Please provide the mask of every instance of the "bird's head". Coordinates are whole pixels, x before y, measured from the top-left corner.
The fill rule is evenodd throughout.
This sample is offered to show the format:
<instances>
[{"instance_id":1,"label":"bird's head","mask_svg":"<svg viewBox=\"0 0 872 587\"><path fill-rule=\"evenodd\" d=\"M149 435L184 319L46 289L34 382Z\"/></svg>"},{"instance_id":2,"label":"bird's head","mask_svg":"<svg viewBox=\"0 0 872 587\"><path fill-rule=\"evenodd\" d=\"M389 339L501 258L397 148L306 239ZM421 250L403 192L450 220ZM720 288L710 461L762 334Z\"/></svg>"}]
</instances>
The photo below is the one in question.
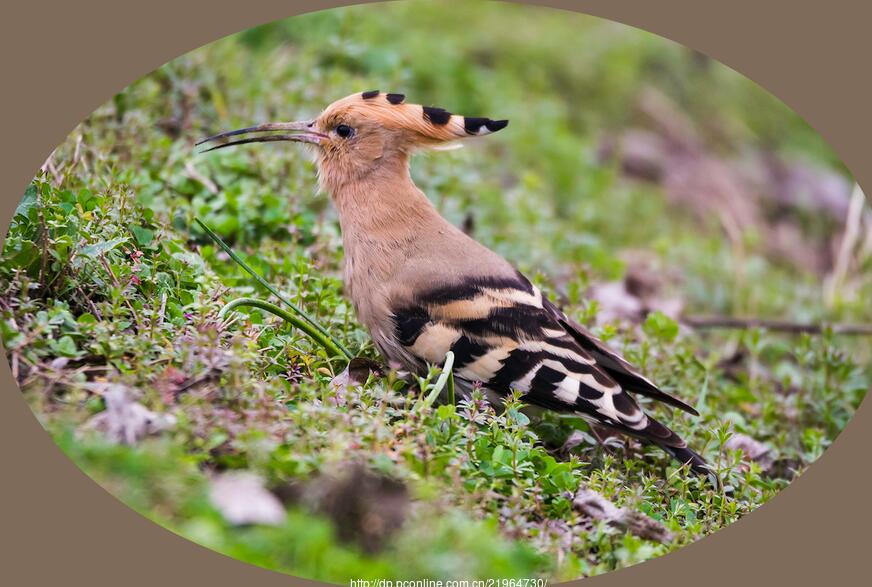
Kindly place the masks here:
<instances>
[{"instance_id":1,"label":"bird's head","mask_svg":"<svg viewBox=\"0 0 872 587\"><path fill-rule=\"evenodd\" d=\"M507 126L508 120L494 120L482 117L469 117L453 114L441 108L406 103L403 94L383 93L375 90L350 95L331 104L314 120L291 122L274 122L222 133L205 139L198 144L219 142L208 150L258 142L292 141L313 145L322 185L332 191L349 182L362 181L369 174L406 165L409 153L418 148L444 148L462 139L489 134Z\"/></svg>"}]
</instances>

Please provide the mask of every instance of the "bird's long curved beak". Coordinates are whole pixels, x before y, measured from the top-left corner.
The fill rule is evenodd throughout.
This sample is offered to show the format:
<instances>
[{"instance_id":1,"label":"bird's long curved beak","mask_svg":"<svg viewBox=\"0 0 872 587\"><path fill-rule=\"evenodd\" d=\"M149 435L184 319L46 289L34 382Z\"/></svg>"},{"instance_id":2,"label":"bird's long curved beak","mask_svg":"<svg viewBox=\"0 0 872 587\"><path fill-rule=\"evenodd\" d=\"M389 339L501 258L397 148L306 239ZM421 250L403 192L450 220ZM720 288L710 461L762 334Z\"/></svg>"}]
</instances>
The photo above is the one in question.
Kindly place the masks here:
<instances>
[{"instance_id":1,"label":"bird's long curved beak","mask_svg":"<svg viewBox=\"0 0 872 587\"><path fill-rule=\"evenodd\" d=\"M297 122L278 122L266 123L246 128L221 133L203 139L197 142L195 146L199 146L209 142L223 141L231 137L252 133L262 133L280 131L289 131L299 134L272 134L256 137L250 137L221 143L200 152L206 152L232 146L260 142L269 142L288 141L318 144L327 137L323 134L315 131L313 121L301 121Z\"/></svg>"}]
</instances>

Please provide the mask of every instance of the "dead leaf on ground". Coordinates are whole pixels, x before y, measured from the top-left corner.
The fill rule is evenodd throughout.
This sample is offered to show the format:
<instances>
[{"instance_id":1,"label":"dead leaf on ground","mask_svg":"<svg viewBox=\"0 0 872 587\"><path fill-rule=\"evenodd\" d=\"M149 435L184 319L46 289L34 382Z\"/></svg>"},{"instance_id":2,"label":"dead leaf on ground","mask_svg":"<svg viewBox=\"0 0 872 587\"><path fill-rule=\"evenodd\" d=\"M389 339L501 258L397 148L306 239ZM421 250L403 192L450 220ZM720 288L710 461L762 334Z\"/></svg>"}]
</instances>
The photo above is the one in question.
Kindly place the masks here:
<instances>
[{"instance_id":1,"label":"dead leaf on ground","mask_svg":"<svg viewBox=\"0 0 872 587\"><path fill-rule=\"evenodd\" d=\"M158 434L173 427L177 421L173 415L154 412L134 400L134 392L125 386L117 383L92 383L85 385L88 389L102 396L107 408L90 419L82 426L82 431L95 430L102 434L109 442L131 445L135 444L147 436Z\"/></svg>"},{"instance_id":2,"label":"dead leaf on ground","mask_svg":"<svg viewBox=\"0 0 872 587\"><path fill-rule=\"evenodd\" d=\"M233 472L219 475L213 478L209 492L209 497L212 504L229 523L236 525L258 524L263 525L280 525L286 519L286 513L279 499L264 487L263 480L257 475L246 472Z\"/></svg>"},{"instance_id":3,"label":"dead leaf on ground","mask_svg":"<svg viewBox=\"0 0 872 587\"><path fill-rule=\"evenodd\" d=\"M644 310L641 300L628 292L623 281L613 281L593 285L588 292L589 298L596 301L598 305L598 310L596 316L596 323L600 325L617 322L623 322L640 323L644 317Z\"/></svg>"},{"instance_id":4,"label":"dead leaf on ground","mask_svg":"<svg viewBox=\"0 0 872 587\"><path fill-rule=\"evenodd\" d=\"M595 520L604 521L617 528L629 531L640 538L664 543L672 540L673 536L662 523L637 511L626 508L620 508L604 497L591 489L581 487L577 492L573 501L573 506L583 514Z\"/></svg>"},{"instance_id":5,"label":"dead leaf on ground","mask_svg":"<svg viewBox=\"0 0 872 587\"><path fill-rule=\"evenodd\" d=\"M742 452L743 456L746 460L758 463L764 471L768 471L774 462L774 458L769 447L753 438L744 434L738 433L734 433L727 441L724 445L727 450L738 450Z\"/></svg>"},{"instance_id":6,"label":"dead leaf on ground","mask_svg":"<svg viewBox=\"0 0 872 587\"><path fill-rule=\"evenodd\" d=\"M598 303L596 321L599 325L618 322L642 323L650 312L659 311L674 319L678 320L684 308L684 299L670 291L670 284L681 281L681 275L677 270L658 267L654 258L639 251L629 251L624 256L627 268L624 278L620 281L598 283L591 286L587 295Z\"/></svg>"},{"instance_id":7,"label":"dead leaf on ground","mask_svg":"<svg viewBox=\"0 0 872 587\"><path fill-rule=\"evenodd\" d=\"M580 430L573 430L558 450L559 454L564 455L569 455L572 449L583 444L594 446L598 444L596 439L587 433Z\"/></svg>"}]
</instances>

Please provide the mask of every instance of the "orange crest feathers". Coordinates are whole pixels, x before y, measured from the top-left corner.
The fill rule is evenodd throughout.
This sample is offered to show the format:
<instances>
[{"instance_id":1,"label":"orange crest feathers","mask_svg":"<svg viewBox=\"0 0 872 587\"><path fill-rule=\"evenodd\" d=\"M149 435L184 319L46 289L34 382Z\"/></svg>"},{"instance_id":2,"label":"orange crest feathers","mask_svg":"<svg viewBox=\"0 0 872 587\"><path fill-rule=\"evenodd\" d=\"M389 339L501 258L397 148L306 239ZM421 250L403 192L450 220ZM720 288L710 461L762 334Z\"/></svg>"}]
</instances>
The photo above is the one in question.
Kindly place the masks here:
<instances>
[{"instance_id":1,"label":"orange crest feathers","mask_svg":"<svg viewBox=\"0 0 872 587\"><path fill-rule=\"evenodd\" d=\"M404 94L384 93L376 90L351 95L331 104L322 115L326 120L348 116L357 116L378 121L378 123L387 128L410 131L413 135L413 142L432 145L475 136L483 136L500 130L508 126L508 120L495 120L483 117L470 117L454 114L441 108L406 103Z\"/></svg>"}]
</instances>

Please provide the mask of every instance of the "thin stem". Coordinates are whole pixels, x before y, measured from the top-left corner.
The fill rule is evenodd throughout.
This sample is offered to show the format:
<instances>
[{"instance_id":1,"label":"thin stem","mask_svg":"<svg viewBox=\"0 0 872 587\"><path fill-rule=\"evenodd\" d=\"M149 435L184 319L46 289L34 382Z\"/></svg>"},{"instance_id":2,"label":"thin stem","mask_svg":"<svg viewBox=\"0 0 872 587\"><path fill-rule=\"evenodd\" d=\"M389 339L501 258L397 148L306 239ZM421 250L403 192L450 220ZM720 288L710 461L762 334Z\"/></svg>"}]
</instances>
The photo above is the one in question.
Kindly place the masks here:
<instances>
[{"instance_id":1,"label":"thin stem","mask_svg":"<svg viewBox=\"0 0 872 587\"><path fill-rule=\"evenodd\" d=\"M234 311L237 307L248 306L255 307L270 313L281 318L295 327L301 330L325 349L330 356L337 357L347 356L343 350L335 344L331 337L325 335L300 318L269 302L252 298L238 298L225 305L219 313L219 317L224 318L229 312Z\"/></svg>"},{"instance_id":2,"label":"thin stem","mask_svg":"<svg viewBox=\"0 0 872 587\"><path fill-rule=\"evenodd\" d=\"M227 244L199 218L194 219L199 225L216 244L221 248L262 286L275 296L295 313L304 320L324 337L330 340L332 346L340 350L341 354L350 360L354 356L343 345L324 328L302 310L287 299L249 266L246 262L241 259L231 247Z\"/></svg>"}]
</instances>

